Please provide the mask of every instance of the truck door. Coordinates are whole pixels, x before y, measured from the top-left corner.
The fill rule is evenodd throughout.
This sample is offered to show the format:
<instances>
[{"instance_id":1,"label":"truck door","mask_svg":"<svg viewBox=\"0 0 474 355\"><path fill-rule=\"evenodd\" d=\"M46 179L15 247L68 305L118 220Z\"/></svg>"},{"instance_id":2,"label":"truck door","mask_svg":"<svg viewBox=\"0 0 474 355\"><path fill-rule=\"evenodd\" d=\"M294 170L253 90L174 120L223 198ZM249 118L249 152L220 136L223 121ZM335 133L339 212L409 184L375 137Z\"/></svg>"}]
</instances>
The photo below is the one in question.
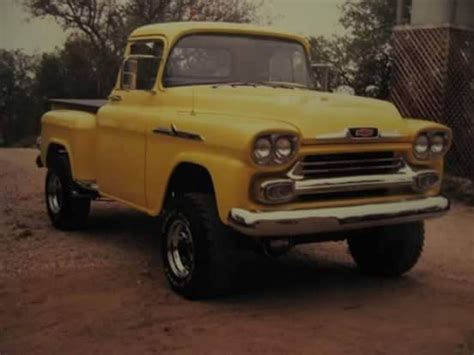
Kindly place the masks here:
<instances>
[{"instance_id":1,"label":"truck door","mask_svg":"<svg viewBox=\"0 0 474 355\"><path fill-rule=\"evenodd\" d=\"M145 178L146 140L149 119L157 114L156 95L154 89L163 48L163 41L154 39L131 42L127 50L127 54L122 66L119 77L119 81L109 98L109 103L98 112L97 143L97 180L100 192L133 205L140 208L146 208Z\"/></svg>"}]
</instances>

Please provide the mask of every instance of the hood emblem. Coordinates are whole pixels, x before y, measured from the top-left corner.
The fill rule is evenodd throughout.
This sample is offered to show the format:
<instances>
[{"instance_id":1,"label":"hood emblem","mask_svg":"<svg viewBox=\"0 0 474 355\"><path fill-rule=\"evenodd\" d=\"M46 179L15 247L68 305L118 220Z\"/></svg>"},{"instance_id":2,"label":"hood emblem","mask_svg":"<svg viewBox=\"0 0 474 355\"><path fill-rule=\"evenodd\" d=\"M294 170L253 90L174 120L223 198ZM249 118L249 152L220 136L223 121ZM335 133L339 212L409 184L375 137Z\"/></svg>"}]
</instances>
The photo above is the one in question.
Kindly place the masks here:
<instances>
[{"instance_id":1,"label":"hood emblem","mask_svg":"<svg viewBox=\"0 0 474 355\"><path fill-rule=\"evenodd\" d=\"M379 133L377 128L369 128L366 127L362 128L350 128L348 131L348 135L350 138L357 139L379 138Z\"/></svg>"}]
</instances>

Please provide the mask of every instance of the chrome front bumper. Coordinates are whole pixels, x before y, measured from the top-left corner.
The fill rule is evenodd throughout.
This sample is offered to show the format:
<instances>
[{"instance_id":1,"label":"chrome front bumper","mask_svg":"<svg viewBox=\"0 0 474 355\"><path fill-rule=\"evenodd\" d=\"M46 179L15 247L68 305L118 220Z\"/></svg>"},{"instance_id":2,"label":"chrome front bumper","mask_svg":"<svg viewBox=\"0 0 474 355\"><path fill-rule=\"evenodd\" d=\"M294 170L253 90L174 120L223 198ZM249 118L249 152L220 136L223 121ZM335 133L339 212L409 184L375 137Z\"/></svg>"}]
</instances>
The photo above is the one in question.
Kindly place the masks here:
<instances>
[{"instance_id":1,"label":"chrome front bumper","mask_svg":"<svg viewBox=\"0 0 474 355\"><path fill-rule=\"evenodd\" d=\"M378 226L411 222L440 216L449 209L449 200L441 196L395 202L370 204L363 205L317 209L285 211L263 212L252 212L241 209L232 209L229 216L229 223L232 228L246 235L262 237L295 236L373 227Z\"/></svg>"}]
</instances>

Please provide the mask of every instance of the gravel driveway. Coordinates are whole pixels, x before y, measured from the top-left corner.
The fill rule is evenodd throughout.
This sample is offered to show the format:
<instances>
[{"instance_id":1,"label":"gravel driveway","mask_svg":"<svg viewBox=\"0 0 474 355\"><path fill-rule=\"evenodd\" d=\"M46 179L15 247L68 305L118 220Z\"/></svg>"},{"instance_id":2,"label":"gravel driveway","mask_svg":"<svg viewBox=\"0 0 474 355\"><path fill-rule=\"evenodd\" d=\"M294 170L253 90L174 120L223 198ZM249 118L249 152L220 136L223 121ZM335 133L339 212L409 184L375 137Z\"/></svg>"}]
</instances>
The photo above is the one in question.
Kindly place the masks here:
<instances>
[{"instance_id":1,"label":"gravel driveway","mask_svg":"<svg viewBox=\"0 0 474 355\"><path fill-rule=\"evenodd\" d=\"M161 271L155 223L153 219L114 203L100 201L94 205L88 230L66 234L52 229L46 215L43 200L44 171L34 166L35 151L23 149L0 149L0 354L136 354L140 353L211 354L462 354L474 355L474 208L456 204L447 216L427 223L427 241L421 261L409 274L399 280L386 280L360 276L343 242L298 247L284 257L274 260L251 255L243 257L238 294L228 298L203 302L188 302L171 292Z\"/></svg>"}]
</instances>

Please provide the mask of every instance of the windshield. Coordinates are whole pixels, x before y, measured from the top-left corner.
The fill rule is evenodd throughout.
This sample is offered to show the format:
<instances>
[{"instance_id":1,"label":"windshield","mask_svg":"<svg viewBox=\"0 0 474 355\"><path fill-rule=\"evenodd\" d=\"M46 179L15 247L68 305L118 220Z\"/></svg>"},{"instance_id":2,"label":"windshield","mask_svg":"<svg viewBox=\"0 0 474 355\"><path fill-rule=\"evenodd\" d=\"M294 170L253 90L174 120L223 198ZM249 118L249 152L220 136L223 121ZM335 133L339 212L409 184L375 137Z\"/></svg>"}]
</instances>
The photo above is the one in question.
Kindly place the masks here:
<instances>
[{"instance_id":1,"label":"windshield","mask_svg":"<svg viewBox=\"0 0 474 355\"><path fill-rule=\"evenodd\" d=\"M189 85L237 83L248 84L284 84L290 86L309 88L314 87L309 73L306 53L302 44L296 41L276 39L268 37L255 37L236 35L204 34L206 35L192 35L182 38L175 46L170 55L166 66L164 78L164 85L168 87Z\"/></svg>"}]
</instances>

